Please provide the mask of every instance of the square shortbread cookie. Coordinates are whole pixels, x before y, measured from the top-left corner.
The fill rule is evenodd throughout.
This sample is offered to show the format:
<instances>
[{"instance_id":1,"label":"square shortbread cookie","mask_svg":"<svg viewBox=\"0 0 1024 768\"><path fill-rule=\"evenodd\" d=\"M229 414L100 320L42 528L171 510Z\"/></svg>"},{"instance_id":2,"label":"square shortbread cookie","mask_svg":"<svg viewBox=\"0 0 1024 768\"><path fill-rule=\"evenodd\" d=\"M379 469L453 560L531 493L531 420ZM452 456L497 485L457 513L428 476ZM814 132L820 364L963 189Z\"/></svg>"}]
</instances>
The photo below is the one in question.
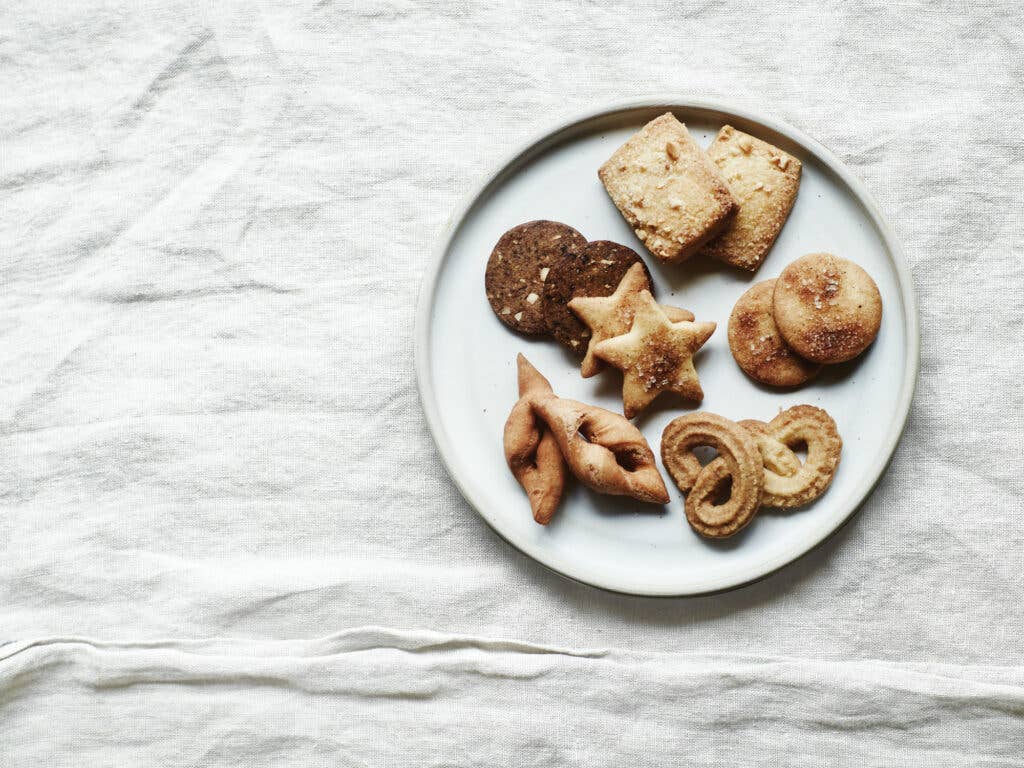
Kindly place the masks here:
<instances>
[{"instance_id":1,"label":"square shortbread cookie","mask_svg":"<svg viewBox=\"0 0 1024 768\"><path fill-rule=\"evenodd\" d=\"M677 262L688 258L721 231L732 215L737 204L717 169L691 138L685 126L669 112L650 122L618 149L600 169L598 174L613 202L651 253L666 262Z\"/></svg>"},{"instance_id":2,"label":"square shortbread cookie","mask_svg":"<svg viewBox=\"0 0 1024 768\"><path fill-rule=\"evenodd\" d=\"M799 188L802 166L798 159L770 144L726 125L721 130L706 154L716 164L739 205L739 209L720 234L707 245L705 251L715 258L734 266L751 271L757 270L777 238L791 211Z\"/></svg>"}]
</instances>

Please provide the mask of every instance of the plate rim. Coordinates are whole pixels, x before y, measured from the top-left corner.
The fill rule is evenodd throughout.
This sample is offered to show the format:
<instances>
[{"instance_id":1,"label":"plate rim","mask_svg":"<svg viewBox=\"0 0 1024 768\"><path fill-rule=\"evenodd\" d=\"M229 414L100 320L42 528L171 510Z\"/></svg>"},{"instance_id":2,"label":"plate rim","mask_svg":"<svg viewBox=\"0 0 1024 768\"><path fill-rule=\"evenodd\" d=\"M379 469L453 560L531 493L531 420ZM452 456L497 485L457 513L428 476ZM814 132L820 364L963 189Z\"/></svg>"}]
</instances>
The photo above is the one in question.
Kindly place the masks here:
<instances>
[{"instance_id":1,"label":"plate rim","mask_svg":"<svg viewBox=\"0 0 1024 768\"><path fill-rule=\"evenodd\" d=\"M764 579L809 554L844 528L870 497L891 462L908 421L920 365L920 333L917 300L910 268L896 235L865 183L831 151L801 130L778 120L723 101L678 95L639 97L576 113L529 137L499 159L463 196L436 239L420 283L414 319L414 365L421 405L432 439L448 475L474 511L508 545L545 568L569 580L612 593L644 597L678 598L703 596L735 590ZM768 568L715 587L697 590L621 588L597 578L582 578L548 563L504 535L483 510L484 504L469 493L454 469L449 442L441 420L430 375L429 334L431 311L441 269L458 228L478 201L518 163L559 143L566 134L586 123L624 112L657 109L717 111L759 124L810 150L851 189L870 217L890 255L904 306L904 321L907 329L905 368L897 408L898 417L892 423L880 452L881 459L871 468L853 496L858 497L838 524L771 564Z\"/></svg>"}]
</instances>

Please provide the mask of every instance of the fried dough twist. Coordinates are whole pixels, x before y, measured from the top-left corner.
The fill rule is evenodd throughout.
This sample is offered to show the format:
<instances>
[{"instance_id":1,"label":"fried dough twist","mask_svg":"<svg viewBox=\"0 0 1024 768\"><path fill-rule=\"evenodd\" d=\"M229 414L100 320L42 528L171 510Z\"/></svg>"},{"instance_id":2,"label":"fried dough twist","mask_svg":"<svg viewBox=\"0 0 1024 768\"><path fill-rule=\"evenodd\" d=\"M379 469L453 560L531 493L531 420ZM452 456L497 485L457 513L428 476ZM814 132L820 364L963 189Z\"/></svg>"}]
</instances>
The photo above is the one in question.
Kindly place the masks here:
<instances>
[{"instance_id":1,"label":"fried dough twist","mask_svg":"<svg viewBox=\"0 0 1024 768\"><path fill-rule=\"evenodd\" d=\"M554 397L550 384L521 354L517 358L519 397L505 424L503 442L506 461L515 478L527 493L535 521L546 526L552 518L562 498L566 480L566 465L554 435L536 415L532 406L533 398L546 395Z\"/></svg>"}]
</instances>

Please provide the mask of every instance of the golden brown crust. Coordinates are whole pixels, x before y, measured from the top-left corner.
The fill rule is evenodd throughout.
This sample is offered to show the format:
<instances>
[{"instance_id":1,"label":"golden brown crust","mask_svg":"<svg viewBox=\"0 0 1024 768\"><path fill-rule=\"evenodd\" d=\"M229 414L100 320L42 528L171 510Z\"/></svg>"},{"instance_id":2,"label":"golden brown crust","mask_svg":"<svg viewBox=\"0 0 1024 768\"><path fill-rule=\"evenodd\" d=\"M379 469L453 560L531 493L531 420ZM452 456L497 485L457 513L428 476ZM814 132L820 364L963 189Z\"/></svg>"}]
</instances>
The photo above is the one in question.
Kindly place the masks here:
<instances>
[{"instance_id":1,"label":"golden brown crust","mask_svg":"<svg viewBox=\"0 0 1024 768\"><path fill-rule=\"evenodd\" d=\"M755 440L761 453L766 472L770 471L781 476L790 476L795 474L800 470L801 462L797 454L786 445L780 442L772 436L766 423L756 420L749 419L736 422L749 432Z\"/></svg>"},{"instance_id":2,"label":"golden brown crust","mask_svg":"<svg viewBox=\"0 0 1024 768\"><path fill-rule=\"evenodd\" d=\"M584 486L603 494L628 496L639 501L663 504L669 501L667 490L657 468L653 452L639 430L622 416L598 407L543 393L532 400L533 410L550 429L571 471Z\"/></svg>"},{"instance_id":3,"label":"golden brown crust","mask_svg":"<svg viewBox=\"0 0 1024 768\"><path fill-rule=\"evenodd\" d=\"M736 267L752 271L758 268L777 238L793 207L799 187L802 167L800 161L777 147L726 125L721 130L707 152L708 157L715 163L738 204L738 210L719 235L705 246L705 252L717 259Z\"/></svg>"},{"instance_id":4,"label":"golden brown crust","mask_svg":"<svg viewBox=\"0 0 1024 768\"><path fill-rule=\"evenodd\" d=\"M879 331L882 313L882 301L877 286L868 273L855 263L826 253L816 253L801 257L785 268L777 281L773 296L773 316L782 338L801 357L819 363L839 363L856 357L872 343Z\"/></svg>"},{"instance_id":5,"label":"golden brown crust","mask_svg":"<svg viewBox=\"0 0 1024 768\"><path fill-rule=\"evenodd\" d=\"M631 328L641 292L650 288L650 282L642 264L638 263L632 266L622 278L611 296L578 296L569 301L568 306L590 330L586 354L581 364L581 374L585 379L600 373L606 365L593 353L596 345L605 340L627 333ZM688 311L672 307L662 307L671 322L694 321L694 316Z\"/></svg>"},{"instance_id":6,"label":"golden brown crust","mask_svg":"<svg viewBox=\"0 0 1024 768\"><path fill-rule=\"evenodd\" d=\"M841 458L842 442L833 419L822 409L808 405L798 405L783 411L765 426L752 428L765 465L765 481L762 502L765 506L788 509L804 506L821 496L832 482ZM807 459L801 464L790 448L802 444L807 446ZM744 421L744 428L752 429ZM792 457L785 455L788 450Z\"/></svg>"},{"instance_id":7,"label":"golden brown crust","mask_svg":"<svg viewBox=\"0 0 1024 768\"><path fill-rule=\"evenodd\" d=\"M655 256L666 262L679 262L694 254L723 228L736 209L736 202L715 166L693 141L685 127L669 112L650 122L623 144L599 170L598 174L609 195L638 237Z\"/></svg>"},{"instance_id":8,"label":"golden brown crust","mask_svg":"<svg viewBox=\"0 0 1024 768\"><path fill-rule=\"evenodd\" d=\"M598 343L594 348L595 356L623 371L623 392L624 412L627 418L631 418L641 411L661 393L671 391L697 403L703 399L703 392L692 360L693 356L714 332L716 324L707 322L671 322L648 291L641 291L638 297L632 327L628 333Z\"/></svg>"},{"instance_id":9,"label":"golden brown crust","mask_svg":"<svg viewBox=\"0 0 1024 768\"><path fill-rule=\"evenodd\" d=\"M504 427L503 445L507 463L514 476L527 493L535 521L546 526L553 517L563 495L567 471L555 437L542 421L535 416L532 407L532 397L553 394L549 382L520 354L517 359L520 398L513 407Z\"/></svg>"},{"instance_id":10,"label":"golden brown crust","mask_svg":"<svg viewBox=\"0 0 1024 768\"><path fill-rule=\"evenodd\" d=\"M761 455L751 434L737 424L716 414L697 412L678 417L668 424L663 433L661 447L662 462L679 488L687 494L685 509L689 524L701 535L716 538L731 536L747 525L756 513L760 505L764 481L764 470ZM718 450L718 457L704 468L692 450L700 446L709 446ZM719 505L714 503L722 484L730 477L732 485L729 501Z\"/></svg>"},{"instance_id":11,"label":"golden brown crust","mask_svg":"<svg viewBox=\"0 0 1024 768\"><path fill-rule=\"evenodd\" d=\"M730 349L737 364L748 376L764 384L781 387L794 387L805 383L816 375L822 366L799 357L785 343L778 331L773 318L773 296L776 280L767 280L754 285L743 294L734 306L728 325L728 340Z\"/></svg>"}]
</instances>

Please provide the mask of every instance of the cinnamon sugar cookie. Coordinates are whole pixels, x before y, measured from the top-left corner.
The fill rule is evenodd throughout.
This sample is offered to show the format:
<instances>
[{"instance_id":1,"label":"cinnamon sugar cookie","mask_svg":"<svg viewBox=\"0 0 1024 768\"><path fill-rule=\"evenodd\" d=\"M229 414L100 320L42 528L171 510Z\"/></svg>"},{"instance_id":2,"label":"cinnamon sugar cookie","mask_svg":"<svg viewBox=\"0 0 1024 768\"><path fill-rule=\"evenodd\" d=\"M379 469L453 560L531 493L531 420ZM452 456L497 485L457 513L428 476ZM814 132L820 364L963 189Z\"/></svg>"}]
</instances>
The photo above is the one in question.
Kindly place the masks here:
<instances>
[{"instance_id":1,"label":"cinnamon sugar cookie","mask_svg":"<svg viewBox=\"0 0 1024 768\"><path fill-rule=\"evenodd\" d=\"M839 363L856 357L872 343L879 331L882 312L882 300L877 286L868 273L855 263L826 253L817 253L801 257L785 268L776 283L773 298L773 314L775 323L784 341L801 357L819 363Z\"/></svg>"},{"instance_id":2,"label":"cinnamon sugar cookie","mask_svg":"<svg viewBox=\"0 0 1024 768\"><path fill-rule=\"evenodd\" d=\"M743 294L734 306L728 325L728 342L734 358L739 366L748 376L764 384L781 387L792 387L802 385L818 373L822 366L798 357L781 338L773 318L773 296L776 280L767 280L754 285Z\"/></svg>"}]
</instances>

